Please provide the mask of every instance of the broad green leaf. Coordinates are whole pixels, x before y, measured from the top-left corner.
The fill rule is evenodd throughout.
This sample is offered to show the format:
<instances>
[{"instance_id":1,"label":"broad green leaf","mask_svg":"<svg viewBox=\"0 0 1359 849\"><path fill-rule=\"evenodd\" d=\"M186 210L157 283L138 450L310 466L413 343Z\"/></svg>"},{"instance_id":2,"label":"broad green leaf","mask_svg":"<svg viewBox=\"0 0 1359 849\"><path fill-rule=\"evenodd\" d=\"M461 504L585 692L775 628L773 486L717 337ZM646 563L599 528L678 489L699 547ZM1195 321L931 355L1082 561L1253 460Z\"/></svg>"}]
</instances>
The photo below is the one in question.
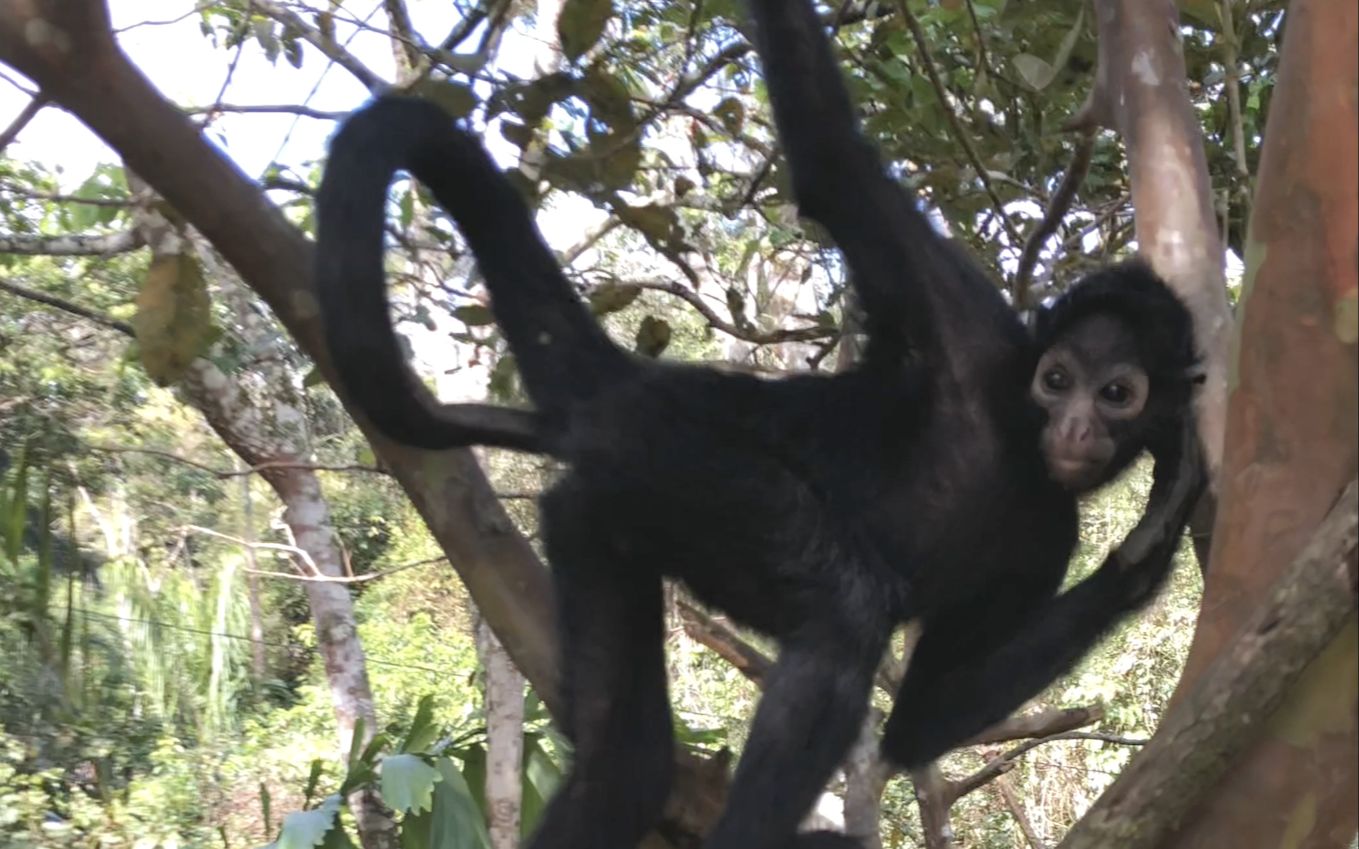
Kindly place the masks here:
<instances>
[{"instance_id":1,"label":"broad green leaf","mask_svg":"<svg viewBox=\"0 0 1359 849\"><path fill-rule=\"evenodd\" d=\"M485 825L484 813L477 805L466 780L449 758L441 756L434 761L442 780L435 787L435 801L430 845L432 849L488 849L490 841Z\"/></svg>"},{"instance_id":2,"label":"broad green leaf","mask_svg":"<svg viewBox=\"0 0 1359 849\"><path fill-rule=\"evenodd\" d=\"M487 774L487 761L485 747L479 743L474 743L464 748L459 757L462 762L462 767L461 771L471 790L474 799L478 808L484 809L486 805L484 792Z\"/></svg>"},{"instance_id":3,"label":"broad green leaf","mask_svg":"<svg viewBox=\"0 0 1359 849\"><path fill-rule=\"evenodd\" d=\"M441 780L440 772L426 763L424 759L416 755L403 753L387 756L382 760L380 782L381 794L386 804L399 812L429 810L433 803L434 784Z\"/></svg>"},{"instance_id":4,"label":"broad green leaf","mask_svg":"<svg viewBox=\"0 0 1359 849\"><path fill-rule=\"evenodd\" d=\"M1022 53L1012 57L1011 62L1027 86L1039 92L1050 83L1055 75L1055 69L1046 61L1036 56L1026 53Z\"/></svg>"},{"instance_id":5,"label":"broad green leaf","mask_svg":"<svg viewBox=\"0 0 1359 849\"><path fill-rule=\"evenodd\" d=\"M420 698L409 732L399 748L401 752L423 753L438 735L438 728L433 719L433 695L426 694Z\"/></svg>"},{"instance_id":6,"label":"broad green leaf","mask_svg":"<svg viewBox=\"0 0 1359 849\"><path fill-rule=\"evenodd\" d=\"M341 805L341 798L337 795L331 795L326 798L318 808L312 810L289 813L284 819L280 835L276 841L269 845L275 849L309 849L322 844L331 829L338 826L338 815Z\"/></svg>"},{"instance_id":7,"label":"broad green leaf","mask_svg":"<svg viewBox=\"0 0 1359 849\"><path fill-rule=\"evenodd\" d=\"M597 287L590 292L588 298L591 310L596 315L607 315L620 311L633 303L640 294L641 290L639 286L607 282Z\"/></svg>"},{"instance_id":8,"label":"broad green leaf","mask_svg":"<svg viewBox=\"0 0 1359 849\"><path fill-rule=\"evenodd\" d=\"M556 793L561 781L561 770L546 753L538 739L526 737L524 748L521 817L522 835L527 836L535 828L550 798Z\"/></svg>"},{"instance_id":9,"label":"broad green leaf","mask_svg":"<svg viewBox=\"0 0 1359 849\"><path fill-rule=\"evenodd\" d=\"M614 14L612 0L565 0L560 11L557 24L559 37L563 53L569 62L574 62L595 45L601 36L608 21Z\"/></svg>"},{"instance_id":10,"label":"broad green leaf","mask_svg":"<svg viewBox=\"0 0 1359 849\"><path fill-rule=\"evenodd\" d=\"M142 364L149 376L159 385L168 385L180 379L194 359L204 352L214 337L207 288L197 259L187 253L153 259L136 299L137 311L131 322L138 342Z\"/></svg>"}]
</instances>

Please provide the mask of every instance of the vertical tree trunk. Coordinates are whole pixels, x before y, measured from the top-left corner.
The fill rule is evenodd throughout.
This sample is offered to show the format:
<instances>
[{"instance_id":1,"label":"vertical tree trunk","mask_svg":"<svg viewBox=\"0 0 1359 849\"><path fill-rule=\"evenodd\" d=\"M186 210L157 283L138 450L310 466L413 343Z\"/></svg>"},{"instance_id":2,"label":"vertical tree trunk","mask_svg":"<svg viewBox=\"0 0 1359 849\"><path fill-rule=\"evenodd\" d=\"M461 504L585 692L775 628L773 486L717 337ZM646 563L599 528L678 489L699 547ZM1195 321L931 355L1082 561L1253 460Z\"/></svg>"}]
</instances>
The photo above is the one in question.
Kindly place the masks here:
<instances>
[{"instance_id":1,"label":"vertical tree trunk","mask_svg":"<svg viewBox=\"0 0 1359 849\"><path fill-rule=\"evenodd\" d=\"M484 619L478 614L475 627L477 650L485 677L485 707L488 743L485 793L488 823L492 849L517 849L520 838L522 787L524 700L524 680Z\"/></svg>"},{"instance_id":2,"label":"vertical tree trunk","mask_svg":"<svg viewBox=\"0 0 1359 849\"><path fill-rule=\"evenodd\" d=\"M245 576L248 600L252 657L252 676L256 686L263 679L267 671L266 647L264 643L264 616L260 594L259 577L255 572L257 565L253 544L256 540L254 520L253 502L249 475L241 475L241 491L243 515L241 537L246 543L244 554L248 570Z\"/></svg>"},{"instance_id":3,"label":"vertical tree trunk","mask_svg":"<svg viewBox=\"0 0 1359 849\"><path fill-rule=\"evenodd\" d=\"M1179 12L1172 0L1097 0L1095 6L1100 42L1098 76L1091 108L1097 121L1117 128L1126 144L1139 253L1171 284L1193 312L1197 341L1204 356L1206 382L1199 400L1199 427L1215 488L1221 460L1225 420L1229 341L1233 323L1226 297L1223 248L1218 233L1201 128L1188 95L1185 63L1179 33Z\"/></svg>"},{"instance_id":4,"label":"vertical tree trunk","mask_svg":"<svg viewBox=\"0 0 1359 849\"><path fill-rule=\"evenodd\" d=\"M1247 243L1247 279L1233 371L1216 541L1195 641L1176 699L1180 700L1259 603L1280 570L1295 557L1359 466L1359 363L1355 345L1359 332L1359 164L1359 67L1359 10L1350 0L1296 0L1289 7L1280 67L1269 119ZM1264 721L1259 741L1166 845L1167 849L1215 849L1226 846L1348 847L1359 825L1355 801L1359 787L1359 627L1350 626L1314 661L1281 710Z\"/></svg>"},{"instance_id":5,"label":"vertical tree trunk","mask_svg":"<svg viewBox=\"0 0 1359 849\"><path fill-rule=\"evenodd\" d=\"M243 462L252 467L275 463L262 474L285 506L284 519L292 535L301 573L310 579L305 586L337 720L338 752L347 751L360 718L368 739L376 729L376 713L349 592L345 585L323 579L344 577L343 563L333 530L328 507L315 472L304 466L310 457L305 411L297 403L298 386L288 370L286 356L257 359L259 372L228 376L206 357L194 358L177 388ZM189 232L157 210L149 187L129 170L128 183L140 200L133 213L134 224L155 258L182 257L202 268L213 257L209 251L196 252ZM396 849L396 834L393 820L375 793L364 790L349 799L364 849ZM242 288L222 269L210 269L239 323L239 332L253 351L263 351L278 344L274 329L244 303Z\"/></svg>"}]
</instances>

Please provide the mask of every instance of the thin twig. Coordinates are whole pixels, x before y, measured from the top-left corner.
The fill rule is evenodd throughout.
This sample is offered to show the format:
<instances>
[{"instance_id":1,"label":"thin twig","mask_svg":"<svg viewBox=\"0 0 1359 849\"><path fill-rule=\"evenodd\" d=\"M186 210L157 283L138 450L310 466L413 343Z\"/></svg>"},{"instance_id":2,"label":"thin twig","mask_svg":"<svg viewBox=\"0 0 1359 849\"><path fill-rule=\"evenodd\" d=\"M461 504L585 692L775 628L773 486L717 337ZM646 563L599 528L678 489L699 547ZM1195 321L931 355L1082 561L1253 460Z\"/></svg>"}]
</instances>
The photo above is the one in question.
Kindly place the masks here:
<instances>
[{"instance_id":1,"label":"thin twig","mask_svg":"<svg viewBox=\"0 0 1359 849\"><path fill-rule=\"evenodd\" d=\"M40 94L31 99L4 131L0 133L0 154L15 140L18 135L48 103L47 98Z\"/></svg>"},{"instance_id":2,"label":"thin twig","mask_svg":"<svg viewBox=\"0 0 1359 849\"><path fill-rule=\"evenodd\" d=\"M237 469L226 469L214 467L164 450L139 447L114 446L84 443L89 450L103 453L120 454L124 453L137 454L155 457L198 469L220 479L228 479L278 469L292 469L325 472L358 472L385 475L389 474L385 469L357 464L322 464L297 461L270 461Z\"/></svg>"},{"instance_id":3,"label":"thin twig","mask_svg":"<svg viewBox=\"0 0 1359 849\"><path fill-rule=\"evenodd\" d=\"M88 320L131 337L135 336L132 325L58 297L49 295L0 279L0 289L21 298L45 305Z\"/></svg>"},{"instance_id":4,"label":"thin twig","mask_svg":"<svg viewBox=\"0 0 1359 849\"><path fill-rule=\"evenodd\" d=\"M1073 203L1079 188L1088 173L1092 161L1095 139L1092 133L1083 133L1077 143L1063 178L1050 200L1049 206L1043 217L1025 242L1020 257L1011 289L1016 307L1021 310L1027 308L1032 275L1044 244L1054 234Z\"/></svg>"}]
</instances>

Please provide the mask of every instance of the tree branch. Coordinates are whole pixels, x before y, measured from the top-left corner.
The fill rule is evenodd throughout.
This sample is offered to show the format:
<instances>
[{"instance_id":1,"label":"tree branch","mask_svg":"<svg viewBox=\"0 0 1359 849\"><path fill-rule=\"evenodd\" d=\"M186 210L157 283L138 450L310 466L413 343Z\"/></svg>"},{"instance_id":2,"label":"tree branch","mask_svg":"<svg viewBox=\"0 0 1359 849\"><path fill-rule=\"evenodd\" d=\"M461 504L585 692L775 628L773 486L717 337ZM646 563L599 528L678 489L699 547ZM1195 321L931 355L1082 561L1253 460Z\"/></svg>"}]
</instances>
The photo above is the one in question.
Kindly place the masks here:
<instances>
[{"instance_id":1,"label":"tree branch","mask_svg":"<svg viewBox=\"0 0 1359 849\"><path fill-rule=\"evenodd\" d=\"M1280 578L1232 643L1214 660L1189 693L1173 707L1156 734L1062 842L1061 849L1094 849L1116 845L1122 849L1147 849L1158 846L1232 765L1235 757L1253 741L1308 664L1353 620L1359 586L1359 483L1350 482L1307 546Z\"/></svg>"},{"instance_id":2,"label":"tree branch","mask_svg":"<svg viewBox=\"0 0 1359 849\"><path fill-rule=\"evenodd\" d=\"M131 325L70 301L25 287L0 279L0 289L18 297L48 306L88 320L131 337L136 337Z\"/></svg>"},{"instance_id":3,"label":"tree branch","mask_svg":"<svg viewBox=\"0 0 1359 849\"><path fill-rule=\"evenodd\" d=\"M294 12L270 0L251 0L253 6L265 14L297 32L300 36L336 64L347 70L363 85L373 93L386 86L385 81L337 43L336 41L308 23Z\"/></svg>"},{"instance_id":4,"label":"tree branch","mask_svg":"<svg viewBox=\"0 0 1359 849\"><path fill-rule=\"evenodd\" d=\"M136 233L129 231L103 235L85 235L77 234L54 236L19 234L0 234L0 253L6 253L33 256L108 256L135 251L145 245Z\"/></svg>"},{"instance_id":5,"label":"tree branch","mask_svg":"<svg viewBox=\"0 0 1359 849\"><path fill-rule=\"evenodd\" d=\"M22 130L26 127L48 102L44 96L39 95L32 98L9 125L0 134L0 154L4 151L15 139Z\"/></svg>"},{"instance_id":6,"label":"tree branch","mask_svg":"<svg viewBox=\"0 0 1359 849\"><path fill-rule=\"evenodd\" d=\"M1012 286L1013 299L1017 309L1026 309L1029 305L1030 283L1043 246L1055 232L1073 203L1079 188L1089 170L1094 148L1095 138L1093 134L1083 133L1079 139L1063 178L1050 200L1049 205L1042 219L1024 243Z\"/></svg>"}]
</instances>

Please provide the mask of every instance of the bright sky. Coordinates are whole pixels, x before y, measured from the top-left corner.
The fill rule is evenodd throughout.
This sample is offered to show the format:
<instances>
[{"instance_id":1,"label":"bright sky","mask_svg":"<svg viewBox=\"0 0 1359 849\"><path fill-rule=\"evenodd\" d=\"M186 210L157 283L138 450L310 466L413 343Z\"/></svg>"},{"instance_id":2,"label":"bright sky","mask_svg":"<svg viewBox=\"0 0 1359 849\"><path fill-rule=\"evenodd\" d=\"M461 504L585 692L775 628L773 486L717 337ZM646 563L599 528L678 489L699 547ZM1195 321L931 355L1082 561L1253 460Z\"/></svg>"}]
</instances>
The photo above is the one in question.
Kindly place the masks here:
<instances>
[{"instance_id":1,"label":"bright sky","mask_svg":"<svg viewBox=\"0 0 1359 849\"><path fill-rule=\"evenodd\" d=\"M134 62L170 100L185 107L220 102L232 105L305 105L327 112L348 112L366 100L369 93L346 70L333 66L310 45L303 44L303 67L296 70L282 58L274 65L254 38L246 43L224 96L222 90L235 49L216 48L200 31L201 18L189 0L108 0L120 43ZM271 162L301 167L321 157L334 122L285 114L225 114L215 120L208 136L250 175L259 176ZM53 107L41 111L6 152L15 159L39 162L59 171L63 190L70 191L84 182L97 164L119 161L115 154L74 117ZM462 326L447 316L435 316L440 329L430 332L414 326L402 325L426 370L439 374L439 392L446 398L483 396L486 376L483 367L466 367L460 362L468 353L448 344L446 333ZM546 235L553 244L567 245L603 214L585 201L561 197L539 219ZM449 31L459 18L448 0L407 0L415 29L432 40ZM361 32L346 45L370 69L386 80L394 80L394 64L389 43L380 32ZM527 75L536 47L532 33L521 28L506 35L498 55L499 69ZM7 68L0 67L0 128L6 125L27 103L34 86ZM366 17L379 31L387 26L380 0L345 5L349 14ZM507 163L516 152L494 132L485 141ZM339 18L336 27L341 44L356 31ZM462 49L475 49L476 35Z\"/></svg>"},{"instance_id":2,"label":"bright sky","mask_svg":"<svg viewBox=\"0 0 1359 849\"><path fill-rule=\"evenodd\" d=\"M214 47L200 32L200 17L189 0L108 0L121 44L137 65L169 99L182 105L206 105L218 100L234 51ZM345 112L365 101L368 92L343 69L329 66L315 49L305 44L303 69L295 70L282 58L273 66L257 42L252 39L246 44L223 101L235 105L306 104L320 110ZM250 174L257 175L273 160L297 165L320 156L333 123L291 115L225 115L215 121L212 138ZM8 151L11 156L62 167L64 187L79 185L97 162L116 162L116 157L76 119L51 107L42 111ZM409 4L416 29L429 37L449 31L457 16L447 0L412 0ZM393 61L387 42L379 33L365 32L348 45L364 64L386 79L393 79ZM29 100L16 81L29 91L34 87L6 68L4 82L0 82L0 127L7 123ZM500 66L512 70L528 61L532 45L527 34L520 32L506 36ZM378 0L345 6L359 16L381 8ZM379 10L369 18L379 30L387 24ZM338 23L341 41L354 29Z\"/></svg>"}]
</instances>

